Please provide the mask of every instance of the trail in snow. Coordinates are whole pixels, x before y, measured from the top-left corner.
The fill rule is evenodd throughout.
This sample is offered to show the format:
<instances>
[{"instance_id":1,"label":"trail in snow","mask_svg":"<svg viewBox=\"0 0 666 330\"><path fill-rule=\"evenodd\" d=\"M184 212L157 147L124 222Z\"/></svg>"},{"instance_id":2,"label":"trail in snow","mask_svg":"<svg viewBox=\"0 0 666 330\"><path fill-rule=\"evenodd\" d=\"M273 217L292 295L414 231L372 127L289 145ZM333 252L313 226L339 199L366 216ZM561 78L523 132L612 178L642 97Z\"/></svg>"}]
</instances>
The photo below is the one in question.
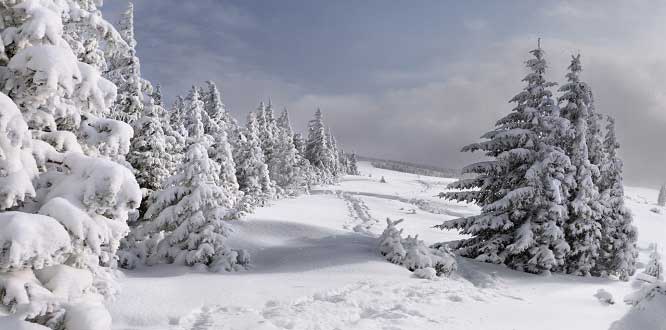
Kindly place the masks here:
<instances>
[{"instance_id":1,"label":"trail in snow","mask_svg":"<svg viewBox=\"0 0 666 330\"><path fill-rule=\"evenodd\" d=\"M369 211L371 211L363 200L348 192L340 192L336 194L346 202L351 222L348 221L342 226L346 229L350 229L356 232L372 236L370 229L379 222L377 219L373 218Z\"/></svg>"},{"instance_id":2,"label":"trail in snow","mask_svg":"<svg viewBox=\"0 0 666 330\"><path fill-rule=\"evenodd\" d=\"M447 206L442 206L442 204L419 198L408 198L396 195L367 192L338 190L321 189L311 191L312 194L338 194L340 193L352 196L362 196L379 198L397 201L414 205L423 211L435 214L449 215L455 217L462 217L472 215L475 213L465 208L467 207L448 204L444 204Z\"/></svg>"}]
</instances>

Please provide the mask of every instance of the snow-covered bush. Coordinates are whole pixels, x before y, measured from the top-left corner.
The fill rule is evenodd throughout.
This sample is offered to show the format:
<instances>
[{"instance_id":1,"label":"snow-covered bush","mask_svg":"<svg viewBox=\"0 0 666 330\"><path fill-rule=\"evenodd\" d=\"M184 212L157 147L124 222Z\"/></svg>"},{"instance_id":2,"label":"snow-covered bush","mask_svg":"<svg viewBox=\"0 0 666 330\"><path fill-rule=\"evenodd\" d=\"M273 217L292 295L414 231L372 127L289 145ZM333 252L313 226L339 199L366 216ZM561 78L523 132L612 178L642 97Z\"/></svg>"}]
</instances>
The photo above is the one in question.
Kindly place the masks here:
<instances>
[{"instance_id":1,"label":"snow-covered bush","mask_svg":"<svg viewBox=\"0 0 666 330\"><path fill-rule=\"evenodd\" d=\"M406 238L402 238L402 229L398 230L396 225L400 224L403 220L392 221L387 218L387 227L379 238L379 252L390 262L402 265L411 271L415 271L423 269L434 269L437 276L447 275L457 269L457 264L453 255L446 247L441 247L436 249L429 247L421 240L416 237L409 236ZM419 274L427 275L427 271L420 271Z\"/></svg>"},{"instance_id":2,"label":"snow-covered bush","mask_svg":"<svg viewBox=\"0 0 666 330\"><path fill-rule=\"evenodd\" d=\"M383 232L379 239L379 250L381 255L385 256L388 261L401 265L406 255L406 250L402 243L403 243L402 234L402 229L398 230L396 226L405 220L401 219L396 221L392 221L387 218L387 228Z\"/></svg>"},{"instance_id":3,"label":"snow-covered bush","mask_svg":"<svg viewBox=\"0 0 666 330\"><path fill-rule=\"evenodd\" d=\"M664 270L661 259L662 259L661 254L659 253L657 244L651 244L651 248L652 250L649 256L649 260L643 272L643 273L661 281L664 277L663 276Z\"/></svg>"},{"instance_id":4,"label":"snow-covered bush","mask_svg":"<svg viewBox=\"0 0 666 330\"><path fill-rule=\"evenodd\" d=\"M615 301L611 293L607 291L604 289L599 289L594 295L594 297L598 299L600 303L604 304L605 305L611 305L615 303Z\"/></svg>"}]
</instances>

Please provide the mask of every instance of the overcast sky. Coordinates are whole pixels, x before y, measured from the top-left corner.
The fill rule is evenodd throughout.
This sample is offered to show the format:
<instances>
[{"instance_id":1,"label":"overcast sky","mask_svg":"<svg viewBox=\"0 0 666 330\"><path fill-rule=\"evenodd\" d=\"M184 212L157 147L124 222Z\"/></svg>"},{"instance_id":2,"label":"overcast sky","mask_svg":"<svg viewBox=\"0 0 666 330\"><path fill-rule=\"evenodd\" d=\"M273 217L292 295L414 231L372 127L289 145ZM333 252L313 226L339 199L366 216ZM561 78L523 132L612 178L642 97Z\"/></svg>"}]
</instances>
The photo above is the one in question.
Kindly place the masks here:
<instances>
[{"instance_id":1,"label":"overcast sky","mask_svg":"<svg viewBox=\"0 0 666 330\"><path fill-rule=\"evenodd\" d=\"M478 157L458 152L462 146L475 141L513 107L506 102L521 89L525 69L523 64L540 36L550 65L549 79L561 83L572 53L581 52L584 72L582 76L594 90L597 110L615 116L628 183L655 186L666 180L666 49L664 41L666 1L633 1L418 1L344 0L338 1L284 0L278 1L228 0L137 0L135 4L135 26L143 75L154 83L161 83L167 99L183 93L193 84L212 79L221 87L225 104L240 120L262 100L271 99L274 105L288 107L297 129L303 130L316 107L321 107L327 122L346 149L365 155L451 167L462 166ZM107 18L114 21L127 2L123 0L106 2L103 9Z\"/></svg>"}]
</instances>

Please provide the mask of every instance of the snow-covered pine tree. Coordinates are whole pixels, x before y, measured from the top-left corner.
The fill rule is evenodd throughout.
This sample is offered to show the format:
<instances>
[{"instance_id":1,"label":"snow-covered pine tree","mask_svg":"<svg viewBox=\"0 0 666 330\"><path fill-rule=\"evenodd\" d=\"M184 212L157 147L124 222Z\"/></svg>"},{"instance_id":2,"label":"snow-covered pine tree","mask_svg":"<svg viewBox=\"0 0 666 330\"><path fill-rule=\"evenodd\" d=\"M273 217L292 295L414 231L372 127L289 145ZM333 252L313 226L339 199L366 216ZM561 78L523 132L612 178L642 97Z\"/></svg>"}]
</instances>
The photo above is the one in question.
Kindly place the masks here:
<instances>
[{"instance_id":1,"label":"snow-covered pine tree","mask_svg":"<svg viewBox=\"0 0 666 330\"><path fill-rule=\"evenodd\" d=\"M341 162L339 156L339 149L335 138L330 128L327 128L326 133L327 141L328 141L327 145L329 146L331 157L331 164L330 169L333 176L337 177L342 171L341 166Z\"/></svg>"},{"instance_id":2,"label":"snow-covered pine tree","mask_svg":"<svg viewBox=\"0 0 666 330\"><path fill-rule=\"evenodd\" d=\"M185 138L172 127L170 117L172 111L167 111L164 107L162 94L161 91L161 87L158 83L153 90L153 92L148 95L151 100L148 101L151 103L151 111L160 122L164 136L165 146L165 152L170 156L162 158L167 162L166 167L170 177L176 169L178 161L181 157L184 151L185 142Z\"/></svg>"},{"instance_id":3,"label":"snow-covered pine tree","mask_svg":"<svg viewBox=\"0 0 666 330\"><path fill-rule=\"evenodd\" d=\"M148 103L144 107L144 112L141 118L133 123L134 129L136 133L131 143L130 152L127 157L128 162L132 165L136 179L143 191L143 205L142 210L145 211L145 205L154 191L161 190L165 181L171 174L172 161L160 117L161 107L153 103L153 99L149 98Z\"/></svg>"},{"instance_id":4,"label":"snow-covered pine tree","mask_svg":"<svg viewBox=\"0 0 666 330\"><path fill-rule=\"evenodd\" d=\"M164 106L163 102L163 98L161 88L161 84L157 83L154 87L152 91L153 92L149 94L150 96L153 100L153 104L162 107Z\"/></svg>"},{"instance_id":5,"label":"snow-covered pine tree","mask_svg":"<svg viewBox=\"0 0 666 330\"><path fill-rule=\"evenodd\" d=\"M269 167L269 173L272 179L276 184L286 195L295 195L301 187L302 183L301 173L299 165L301 163L298 158L298 153L293 143L293 133L288 116L288 112L285 108L276 122L276 126L273 133L274 142L271 162L267 164Z\"/></svg>"},{"instance_id":6,"label":"snow-covered pine tree","mask_svg":"<svg viewBox=\"0 0 666 330\"><path fill-rule=\"evenodd\" d=\"M650 245L652 250L650 253L648 262L643 273L653 277L662 282L664 278L663 276L664 270L662 263L662 258L660 252L659 254L658 245L654 243Z\"/></svg>"},{"instance_id":7,"label":"snow-covered pine tree","mask_svg":"<svg viewBox=\"0 0 666 330\"><path fill-rule=\"evenodd\" d=\"M247 125L245 129L238 129L236 133L237 135L234 139L233 158L236 163L236 176L239 188L244 194L243 198L238 208L242 212L247 212L251 211L253 207L264 204L275 195L275 189L270 179L267 165L264 160L264 155L261 149L260 142L258 135L258 127L255 113L251 112L248 116Z\"/></svg>"},{"instance_id":8,"label":"snow-covered pine tree","mask_svg":"<svg viewBox=\"0 0 666 330\"><path fill-rule=\"evenodd\" d=\"M358 169L357 161L357 157L355 153L353 153L349 155L349 174L354 175L360 175L360 173Z\"/></svg>"},{"instance_id":9,"label":"snow-covered pine tree","mask_svg":"<svg viewBox=\"0 0 666 330\"><path fill-rule=\"evenodd\" d=\"M204 103L204 109L208 116L214 124L220 127L226 131L228 128L229 123L227 123L229 116L222 101L221 95L216 85L213 81L206 81L206 86L202 88L201 98Z\"/></svg>"},{"instance_id":10,"label":"snow-covered pine tree","mask_svg":"<svg viewBox=\"0 0 666 330\"><path fill-rule=\"evenodd\" d=\"M74 0L57 1L13 1L0 6L0 15L3 21L3 45L0 49L2 72L0 84L7 95L0 94L0 174L0 230L3 234L0 245L10 258L0 258L1 284L0 313L61 329L68 329L65 319L79 319L81 328L106 330L111 328L110 315L106 312L99 295L110 296L114 294L113 275L119 241L127 232L127 218L138 207L142 195L130 170L108 159L122 159L132 134L126 124L95 116L107 112L115 97L115 85L101 77L97 66L80 61L73 48L81 45L79 31L68 25L75 18L93 20L93 7L80 8ZM59 283L78 283L64 292L57 295L51 278L60 278ZM107 27L110 34L118 33L95 11L95 24ZM87 313L97 315L93 319Z\"/></svg>"},{"instance_id":11,"label":"snow-covered pine tree","mask_svg":"<svg viewBox=\"0 0 666 330\"><path fill-rule=\"evenodd\" d=\"M600 202L600 196L594 178L599 176L599 168L590 162L587 136L588 130L589 115L588 108L591 102L589 86L578 78L581 70L580 55L572 56L572 63L568 67L569 71L566 75L567 83L561 86L560 90L563 94L557 100L565 105L561 108L561 116L571 122L572 135L563 145L576 171L574 178L575 184L572 188L569 203L569 219L566 226L567 239L571 249L567 263L567 272L582 275L590 275L600 257L601 233L601 221L603 206Z\"/></svg>"},{"instance_id":12,"label":"snow-covered pine tree","mask_svg":"<svg viewBox=\"0 0 666 330\"><path fill-rule=\"evenodd\" d=\"M662 184L660 188L659 195L658 194L657 204L660 206L666 206L666 184Z\"/></svg>"},{"instance_id":13,"label":"snow-covered pine tree","mask_svg":"<svg viewBox=\"0 0 666 330\"><path fill-rule=\"evenodd\" d=\"M158 245L153 260L157 259L169 263L180 263L190 265L200 264L208 266L213 270L234 270L246 263L239 254L228 247L225 241L230 229L229 225L225 219L232 211L232 195L219 183L220 169L217 163L209 158L206 148L208 141L204 133L202 120L203 102L197 100L197 90L193 89L191 106L188 112L188 144L185 157L176 174L168 179L164 189L158 193L144 217L149 220L140 229L145 236L164 231L164 238Z\"/></svg>"},{"instance_id":14,"label":"snow-covered pine tree","mask_svg":"<svg viewBox=\"0 0 666 330\"><path fill-rule=\"evenodd\" d=\"M330 147L325 125L324 125L322 113L320 109L317 109L314 117L309 123L308 128L308 136L305 147L305 157L317 171L320 180L324 182L330 182L334 181L333 172L333 156Z\"/></svg>"},{"instance_id":15,"label":"snow-covered pine tree","mask_svg":"<svg viewBox=\"0 0 666 330\"><path fill-rule=\"evenodd\" d=\"M116 51L109 58L108 70L104 75L118 87L117 99L111 111L111 117L131 124L141 116L143 112L144 100L144 91L150 91L152 88L148 82L141 77L140 65L140 61L136 54L135 48L137 43L134 37L134 7L130 1L127 8L123 13L118 24L121 37L126 43L128 47L122 51Z\"/></svg>"},{"instance_id":16,"label":"snow-covered pine tree","mask_svg":"<svg viewBox=\"0 0 666 330\"><path fill-rule=\"evenodd\" d=\"M304 157L305 157L306 143L305 139L301 133L295 133L293 139L293 143L298 153Z\"/></svg>"},{"instance_id":17,"label":"snow-covered pine tree","mask_svg":"<svg viewBox=\"0 0 666 330\"><path fill-rule=\"evenodd\" d=\"M170 140L173 142L172 149L173 151L172 156L176 163L180 163L186 147L188 134L185 122L187 115L185 100L182 96L177 95L168 113L169 129L164 131L171 132L168 134L174 138Z\"/></svg>"},{"instance_id":18,"label":"snow-covered pine tree","mask_svg":"<svg viewBox=\"0 0 666 330\"><path fill-rule=\"evenodd\" d=\"M617 152L619 146L615 133L615 119L608 116L605 136L602 147L602 151L604 155L600 170L600 178L598 184L604 212L601 221L602 242L601 247L601 256L594 273L614 275L626 281L635 271L635 261L638 254L636 245L637 237L637 230L632 224L633 218L630 211L624 206L623 164Z\"/></svg>"},{"instance_id":19,"label":"snow-covered pine tree","mask_svg":"<svg viewBox=\"0 0 666 330\"><path fill-rule=\"evenodd\" d=\"M587 130L586 134L588 150L588 156L590 163L600 169L607 156L603 147L604 137L601 126L604 120L604 116L596 111L592 90L588 88L589 98L587 122ZM594 183L598 185L599 176L593 177Z\"/></svg>"},{"instance_id":20,"label":"snow-covered pine tree","mask_svg":"<svg viewBox=\"0 0 666 330\"><path fill-rule=\"evenodd\" d=\"M309 160L305 156L305 149L306 143L301 133L294 133L293 136L293 141L292 141L297 152L298 165L303 188L307 192L312 184L316 184L319 180L318 180L316 168L310 164Z\"/></svg>"},{"instance_id":21,"label":"snow-covered pine tree","mask_svg":"<svg viewBox=\"0 0 666 330\"><path fill-rule=\"evenodd\" d=\"M529 72L523 80L528 85L510 101L516 103L511 113L498 121L494 130L483 135L486 141L465 146L462 151L482 150L492 160L476 163L465 167L464 172L474 174L473 178L459 180L449 186L455 191L440 194L444 198L461 201L475 202L482 207L482 214L448 221L438 227L445 229L457 229L473 237L462 242L459 248L460 254L486 262L503 263L514 268L536 273L562 270L569 247L565 240L563 227L567 217L566 200L571 177L570 161L561 148L554 146L554 142L564 134L565 122L556 115L557 109L549 89L556 84L546 81L544 76L547 67L543 51L539 48L529 52L535 57L525 62Z\"/></svg>"}]
</instances>

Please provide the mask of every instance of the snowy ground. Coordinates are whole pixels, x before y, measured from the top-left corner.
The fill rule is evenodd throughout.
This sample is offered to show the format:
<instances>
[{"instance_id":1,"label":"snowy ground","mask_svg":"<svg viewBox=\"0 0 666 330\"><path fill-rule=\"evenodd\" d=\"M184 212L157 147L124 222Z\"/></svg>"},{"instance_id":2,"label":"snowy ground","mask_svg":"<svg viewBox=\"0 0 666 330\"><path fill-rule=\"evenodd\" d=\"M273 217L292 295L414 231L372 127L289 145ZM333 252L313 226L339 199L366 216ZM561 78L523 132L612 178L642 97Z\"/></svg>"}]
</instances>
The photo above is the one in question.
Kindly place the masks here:
<instances>
[{"instance_id":1,"label":"snowy ground","mask_svg":"<svg viewBox=\"0 0 666 330\"><path fill-rule=\"evenodd\" d=\"M249 249L253 256L253 268L243 273L231 274L194 273L190 268L160 266L128 272L122 281L123 293L110 307L114 320L114 328L119 330L168 329L178 330L237 329L576 329L606 329L629 309L621 299L633 289L630 283L601 279L559 275L539 276L511 271L503 267L459 259L459 271L450 278L427 280L414 278L406 269L386 262L377 254L375 238L384 229L386 217L406 219L400 226L409 234L416 234L428 243L456 240L462 237L454 232L443 232L430 227L453 217L478 212L478 207L442 201L435 197L451 180L396 172L373 168L367 163L360 163L361 176L348 176L338 185L319 188L310 195L276 202L237 224L231 245ZM629 187L627 203L634 213L639 232L639 246L644 249L651 241L666 245L666 208L661 215L651 211L657 195L655 190ZM610 292L617 302L613 305L603 305L593 295L602 288ZM640 260L646 261L647 255L643 249ZM388 183L378 182L383 175Z\"/></svg>"}]
</instances>

